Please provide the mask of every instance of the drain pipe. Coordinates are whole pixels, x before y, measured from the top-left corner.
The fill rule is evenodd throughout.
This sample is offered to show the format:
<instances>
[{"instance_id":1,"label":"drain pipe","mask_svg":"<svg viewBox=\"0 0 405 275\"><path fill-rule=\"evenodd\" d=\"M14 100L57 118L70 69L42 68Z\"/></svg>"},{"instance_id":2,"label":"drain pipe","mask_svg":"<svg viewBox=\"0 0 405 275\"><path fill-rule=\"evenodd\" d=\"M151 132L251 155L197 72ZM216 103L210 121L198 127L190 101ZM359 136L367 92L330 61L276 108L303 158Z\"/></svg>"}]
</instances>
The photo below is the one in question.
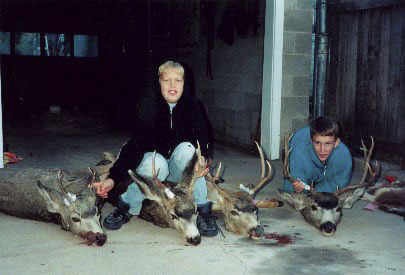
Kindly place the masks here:
<instances>
[{"instance_id":1,"label":"drain pipe","mask_svg":"<svg viewBox=\"0 0 405 275\"><path fill-rule=\"evenodd\" d=\"M327 0L316 0L316 29L315 52L315 63L313 75L314 75L313 90L313 111L314 117L322 116L325 114L326 100L327 73L328 55L328 47L327 24Z\"/></svg>"}]
</instances>

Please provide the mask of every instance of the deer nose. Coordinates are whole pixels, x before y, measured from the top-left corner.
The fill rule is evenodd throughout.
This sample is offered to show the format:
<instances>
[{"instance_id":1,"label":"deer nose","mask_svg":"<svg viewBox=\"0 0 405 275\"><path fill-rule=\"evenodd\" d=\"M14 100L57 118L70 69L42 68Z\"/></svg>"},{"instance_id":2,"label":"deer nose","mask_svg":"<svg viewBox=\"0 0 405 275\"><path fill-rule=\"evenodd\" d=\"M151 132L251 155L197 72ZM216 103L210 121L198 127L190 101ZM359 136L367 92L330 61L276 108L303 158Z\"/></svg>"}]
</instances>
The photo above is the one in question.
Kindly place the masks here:
<instances>
[{"instance_id":1,"label":"deer nose","mask_svg":"<svg viewBox=\"0 0 405 275\"><path fill-rule=\"evenodd\" d=\"M264 230L262 226L259 225L255 227L250 229L248 232L248 234L252 237L254 237L259 238L263 236L264 232Z\"/></svg>"},{"instance_id":2,"label":"deer nose","mask_svg":"<svg viewBox=\"0 0 405 275\"><path fill-rule=\"evenodd\" d=\"M325 232L327 233L331 233L336 231L336 225L331 222L327 222L325 223L320 226L320 230Z\"/></svg>"},{"instance_id":3,"label":"deer nose","mask_svg":"<svg viewBox=\"0 0 405 275\"><path fill-rule=\"evenodd\" d=\"M95 239L95 241L96 245L100 246L104 245L107 240L107 235L99 233L97 233Z\"/></svg>"},{"instance_id":4,"label":"deer nose","mask_svg":"<svg viewBox=\"0 0 405 275\"><path fill-rule=\"evenodd\" d=\"M191 244L197 246L195 245L199 245L201 241L201 237L199 236L195 236L197 237L189 238L188 237L187 242Z\"/></svg>"}]
</instances>

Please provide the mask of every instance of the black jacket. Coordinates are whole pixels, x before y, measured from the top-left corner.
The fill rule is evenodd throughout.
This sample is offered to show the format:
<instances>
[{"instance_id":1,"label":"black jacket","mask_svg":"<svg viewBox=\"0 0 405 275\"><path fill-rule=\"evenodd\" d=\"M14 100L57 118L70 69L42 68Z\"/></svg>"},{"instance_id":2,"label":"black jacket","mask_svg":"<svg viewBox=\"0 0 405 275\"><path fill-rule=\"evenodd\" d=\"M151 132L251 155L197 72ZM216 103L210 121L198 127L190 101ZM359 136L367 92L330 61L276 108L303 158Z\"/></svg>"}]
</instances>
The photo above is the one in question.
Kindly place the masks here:
<instances>
[{"instance_id":1,"label":"black jacket","mask_svg":"<svg viewBox=\"0 0 405 275\"><path fill-rule=\"evenodd\" d=\"M183 94L173 109L171 115L169 106L160 94L153 116L153 121L145 121L145 119L137 118L134 129L134 133L127 143L121 148L118 159L110 170L110 178L114 180L116 187L120 182L129 178L128 169L136 169L139 165L145 153L155 151L168 158L177 145L183 142L191 142L197 149L197 139L200 144L202 155L207 158L210 157L206 146L211 142L212 138L209 124L201 104L196 98ZM127 187L122 186L118 188L122 190L117 193L124 193Z\"/></svg>"}]
</instances>

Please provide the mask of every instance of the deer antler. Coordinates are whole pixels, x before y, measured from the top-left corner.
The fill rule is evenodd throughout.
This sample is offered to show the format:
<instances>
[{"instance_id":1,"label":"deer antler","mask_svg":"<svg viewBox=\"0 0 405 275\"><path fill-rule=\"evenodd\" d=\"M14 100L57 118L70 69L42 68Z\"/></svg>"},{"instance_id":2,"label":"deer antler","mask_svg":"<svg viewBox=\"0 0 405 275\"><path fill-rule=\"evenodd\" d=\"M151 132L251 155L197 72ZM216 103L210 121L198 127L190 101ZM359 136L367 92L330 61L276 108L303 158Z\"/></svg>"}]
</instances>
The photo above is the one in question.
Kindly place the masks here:
<instances>
[{"instance_id":1,"label":"deer antler","mask_svg":"<svg viewBox=\"0 0 405 275\"><path fill-rule=\"evenodd\" d=\"M217 184L219 180L220 171L222 166L222 162L220 162L217 169L215 176L212 176L209 172L206 176L206 179L212 183L215 184ZM210 159L210 163L209 161L208 166L211 166L212 165L212 161Z\"/></svg>"},{"instance_id":2,"label":"deer antler","mask_svg":"<svg viewBox=\"0 0 405 275\"><path fill-rule=\"evenodd\" d=\"M266 176L265 173L265 166L264 161L265 163L264 156L262 150L257 142L255 142L259 152L261 163L261 179L257 185L252 189L253 193L253 197L255 197L260 189L264 186L271 177L272 175L272 169L269 161L267 160L266 159L266 163L268 167L268 172Z\"/></svg>"},{"instance_id":3,"label":"deer antler","mask_svg":"<svg viewBox=\"0 0 405 275\"><path fill-rule=\"evenodd\" d=\"M155 160L156 152L155 150L152 159L152 180L159 188L163 189L169 199L173 199L175 196L167 187L162 184L158 178L159 169L156 173L155 166Z\"/></svg>"},{"instance_id":4,"label":"deer antler","mask_svg":"<svg viewBox=\"0 0 405 275\"><path fill-rule=\"evenodd\" d=\"M284 159L283 170L284 178L288 180L293 183L301 180L297 179L296 179L291 176L289 169L289 156L292 149L289 148L289 143L291 139L293 136L293 134L290 134L288 138L284 134L284 150L285 154ZM304 182L305 189L310 191L313 196L316 192L316 191L313 186L313 184L309 185L305 185L305 183Z\"/></svg>"},{"instance_id":5,"label":"deer antler","mask_svg":"<svg viewBox=\"0 0 405 275\"><path fill-rule=\"evenodd\" d=\"M289 155L292 149L289 149L289 143L291 139L293 136L293 134L290 134L288 138L284 134L284 153L285 151L283 170L284 174L284 178L288 179L291 182L296 182L297 180L292 177L289 170Z\"/></svg>"},{"instance_id":6,"label":"deer antler","mask_svg":"<svg viewBox=\"0 0 405 275\"><path fill-rule=\"evenodd\" d=\"M272 170L270 163L267 159L266 163L269 169L267 175L265 175L265 164L264 156L262 150L257 142L255 140L255 143L258 149L260 157L261 165L261 177L260 181L256 184L254 188L250 189L251 188L246 187L242 184L240 184L240 189L250 194L254 197L256 196L258 192L266 183L270 178L272 174L271 172Z\"/></svg>"},{"instance_id":7,"label":"deer antler","mask_svg":"<svg viewBox=\"0 0 405 275\"><path fill-rule=\"evenodd\" d=\"M62 172L59 169L58 174L58 181L59 187L62 192L64 196L70 204L73 204L73 202L71 198L64 188L62 184L62 180L63 176Z\"/></svg>"},{"instance_id":8,"label":"deer antler","mask_svg":"<svg viewBox=\"0 0 405 275\"><path fill-rule=\"evenodd\" d=\"M93 171L89 166L88 169L92 176L91 180L91 184L92 183L99 181L96 171Z\"/></svg>"},{"instance_id":9,"label":"deer antler","mask_svg":"<svg viewBox=\"0 0 405 275\"><path fill-rule=\"evenodd\" d=\"M368 151L363 141L362 139L361 141L362 145L361 150L363 150L365 162L363 175L359 183L355 185L346 186L345 188L341 189L340 189L335 192L336 196L339 196L347 191L363 187L368 185L368 183L364 184L368 171L370 171L370 173L373 173L370 164L369 164L374 147L374 140L372 136L371 137L371 146L369 150Z\"/></svg>"}]
</instances>

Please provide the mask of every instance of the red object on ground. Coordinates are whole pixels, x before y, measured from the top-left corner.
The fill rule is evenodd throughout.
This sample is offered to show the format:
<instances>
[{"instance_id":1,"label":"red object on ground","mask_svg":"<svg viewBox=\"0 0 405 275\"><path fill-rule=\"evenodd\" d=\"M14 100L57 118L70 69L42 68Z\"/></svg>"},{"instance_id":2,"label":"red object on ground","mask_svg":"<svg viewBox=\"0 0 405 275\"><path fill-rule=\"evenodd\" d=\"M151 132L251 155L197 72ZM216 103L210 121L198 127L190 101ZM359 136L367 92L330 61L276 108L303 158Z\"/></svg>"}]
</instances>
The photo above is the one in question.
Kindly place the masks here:
<instances>
[{"instance_id":1,"label":"red object on ground","mask_svg":"<svg viewBox=\"0 0 405 275\"><path fill-rule=\"evenodd\" d=\"M270 239L277 240L277 244L283 246L291 244L295 242L295 238L293 236L285 235L278 235L280 234L273 232L275 233L270 233L264 234L264 238L266 239Z\"/></svg>"},{"instance_id":2,"label":"red object on ground","mask_svg":"<svg viewBox=\"0 0 405 275\"><path fill-rule=\"evenodd\" d=\"M24 160L22 158L17 156L16 154L9 152L4 152L3 155L3 160L5 164L10 163L15 163L19 161Z\"/></svg>"},{"instance_id":3,"label":"red object on ground","mask_svg":"<svg viewBox=\"0 0 405 275\"><path fill-rule=\"evenodd\" d=\"M390 183L391 183L395 181L397 181L397 179L395 177L391 176L386 176L385 179Z\"/></svg>"}]
</instances>

